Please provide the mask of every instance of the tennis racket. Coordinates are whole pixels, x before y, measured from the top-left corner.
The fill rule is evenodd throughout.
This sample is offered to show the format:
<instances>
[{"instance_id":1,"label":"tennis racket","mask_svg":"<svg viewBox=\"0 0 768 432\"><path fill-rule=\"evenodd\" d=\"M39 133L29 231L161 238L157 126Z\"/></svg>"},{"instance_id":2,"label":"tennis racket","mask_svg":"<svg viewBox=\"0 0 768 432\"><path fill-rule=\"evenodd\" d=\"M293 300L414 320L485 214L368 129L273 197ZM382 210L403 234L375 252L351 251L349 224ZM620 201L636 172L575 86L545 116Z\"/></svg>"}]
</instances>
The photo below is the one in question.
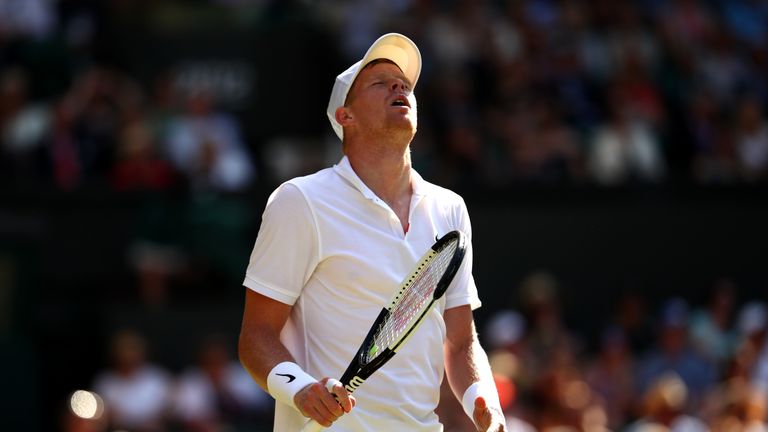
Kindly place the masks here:
<instances>
[{"instance_id":1,"label":"tennis racket","mask_svg":"<svg viewBox=\"0 0 768 432\"><path fill-rule=\"evenodd\" d=\"M380 313L374 322L356 354L340 379L348 393L352 393L368 378L394 356L421 324L434 303L444 294L460 267L466 251L465 237L460 231L451 231L438 240L420 259L410 274L406 276L389 303ZM312 419L303 427L302 432L316 432L324 427Z\"/></svg>"}]
</instances>

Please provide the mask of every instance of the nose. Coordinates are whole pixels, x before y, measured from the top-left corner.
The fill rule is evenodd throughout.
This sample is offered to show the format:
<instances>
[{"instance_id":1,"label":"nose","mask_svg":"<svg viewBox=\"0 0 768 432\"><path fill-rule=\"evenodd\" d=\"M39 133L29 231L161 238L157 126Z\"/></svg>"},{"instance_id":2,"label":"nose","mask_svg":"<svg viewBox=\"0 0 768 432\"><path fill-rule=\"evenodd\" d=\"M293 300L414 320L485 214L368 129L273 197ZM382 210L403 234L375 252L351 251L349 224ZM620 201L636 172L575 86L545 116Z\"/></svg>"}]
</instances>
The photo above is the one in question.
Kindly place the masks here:
<instances>
[{"instance_id":1,"label":"nose","mask_svg":"<svg viewBox=\"0 0 768 432\"><path fill-rule=\"evenodd\" d=\"M405 82L399 79L393 79L390 85L391 85L391 90L396 91L400 89L405 91L407 90L407 86Z\"/></svg>"}]
</instances>

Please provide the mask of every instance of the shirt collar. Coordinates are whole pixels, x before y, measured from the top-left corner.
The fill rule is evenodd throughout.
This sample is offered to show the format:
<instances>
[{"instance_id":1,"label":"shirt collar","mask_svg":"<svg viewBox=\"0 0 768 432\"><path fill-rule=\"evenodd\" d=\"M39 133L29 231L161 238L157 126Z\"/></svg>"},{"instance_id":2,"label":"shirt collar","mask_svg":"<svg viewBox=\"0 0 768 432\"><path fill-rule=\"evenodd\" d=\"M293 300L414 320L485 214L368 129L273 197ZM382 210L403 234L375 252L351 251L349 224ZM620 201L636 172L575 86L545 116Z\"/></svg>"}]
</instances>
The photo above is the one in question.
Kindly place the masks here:
<instances>
[{"instance_id":1,"label":"shirt collar","mask_svg":"<svg viewBox=\"0 0 768 432\"><path fill-rule=\"evenodd\" d=\"M335 172L350 183L363 194L366 198L374 200L379 198L375 194L359 177L352 167L346 155L344 155L338 164L334 165ZM427 194L427 184L419 174L411 167L411 182L413 190L413 198L421 198Z\"/></svg>"}]
</instances>

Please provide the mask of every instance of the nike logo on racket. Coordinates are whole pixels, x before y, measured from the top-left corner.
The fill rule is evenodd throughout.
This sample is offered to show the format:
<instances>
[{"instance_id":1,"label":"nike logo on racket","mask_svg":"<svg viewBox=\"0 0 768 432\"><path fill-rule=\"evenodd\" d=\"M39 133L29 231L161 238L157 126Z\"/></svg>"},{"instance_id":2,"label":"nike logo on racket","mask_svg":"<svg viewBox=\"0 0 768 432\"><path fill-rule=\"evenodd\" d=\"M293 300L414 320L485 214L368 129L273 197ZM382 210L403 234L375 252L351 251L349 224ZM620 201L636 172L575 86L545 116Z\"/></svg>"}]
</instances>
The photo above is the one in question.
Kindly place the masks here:
<instances>
[{"instance_id":1,"label":"nike logo on racket","mask_svg":"<svg viewBox=\"0 0 768 432\"><path fill-rule=\"evenodd\" d=\"M276 373L276 375L281 376L287 377L288 379L287 383L290 383L295 380L296 377L294 375L288 374L284 374Z\"/></svg>"}]
</instances>

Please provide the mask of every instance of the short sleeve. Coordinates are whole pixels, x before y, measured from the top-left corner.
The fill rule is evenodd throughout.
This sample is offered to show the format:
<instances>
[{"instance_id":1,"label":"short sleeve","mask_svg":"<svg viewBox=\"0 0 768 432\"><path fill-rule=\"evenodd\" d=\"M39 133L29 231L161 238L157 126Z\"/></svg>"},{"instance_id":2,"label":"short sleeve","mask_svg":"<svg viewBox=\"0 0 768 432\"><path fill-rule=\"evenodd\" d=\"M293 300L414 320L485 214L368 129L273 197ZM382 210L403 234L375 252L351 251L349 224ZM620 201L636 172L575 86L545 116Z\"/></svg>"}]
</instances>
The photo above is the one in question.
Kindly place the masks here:
<instances>
[{"instance_id":1,"label":"short sleeve","mask_svg":"<svg viewBox=\"0 0 768 432\"><path fill-rule=\"evenodd\" d=\"M446 309L469 304L473 310L479 308L482 304L479 298L477 288L472 274L473 262L472 232L469 215L464 201L459 197L458 202L454 210L453 219L453 223L455 227L466 235L466 252L462 263L451 285L448 289L445 296L446 300Z\"/></svg>"},{"instance_id":2,"label":"short sleeve","mask_svg":"<svg viewBox=\"0 0 768 432\"><path fill-rule=\"evenodd\" d=\"M289 183L284 183L270 196L263 214L261 224L245 275L244 286L268 297L289 305L294 304L317 264L319 254L318 249L316 224L310 207L304 195L296 185Z\"/></svg>"}]
</instances>

